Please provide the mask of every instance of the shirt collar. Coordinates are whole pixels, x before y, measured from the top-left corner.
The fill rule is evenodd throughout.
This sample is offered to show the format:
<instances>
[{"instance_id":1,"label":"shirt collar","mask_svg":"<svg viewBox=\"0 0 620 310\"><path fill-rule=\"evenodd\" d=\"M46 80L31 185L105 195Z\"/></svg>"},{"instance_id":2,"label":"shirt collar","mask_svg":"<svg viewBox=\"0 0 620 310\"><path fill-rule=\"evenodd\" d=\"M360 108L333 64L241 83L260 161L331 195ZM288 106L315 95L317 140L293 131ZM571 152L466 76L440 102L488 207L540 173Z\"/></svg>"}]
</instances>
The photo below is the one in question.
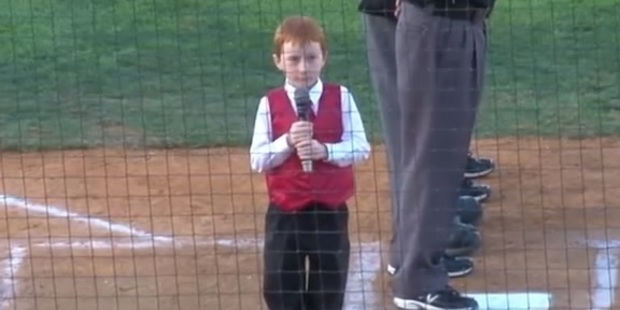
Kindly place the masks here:
<instances>
[{"instance_id":1,"label":"shirt collar","mask_svg":"<svg viewBox=\"0 0 620 310\"><path fill-rule=\"evenodd\" d=\"M309 90L309 97L313 104L313 108L316 110L318 103L323 91L323 84L321 79L319 77L316 84L312 86ZM293 86L287 81L284 86L286 91L289 95L289 97L294 98L295 87Z\"/></svg>"}]
</instances>

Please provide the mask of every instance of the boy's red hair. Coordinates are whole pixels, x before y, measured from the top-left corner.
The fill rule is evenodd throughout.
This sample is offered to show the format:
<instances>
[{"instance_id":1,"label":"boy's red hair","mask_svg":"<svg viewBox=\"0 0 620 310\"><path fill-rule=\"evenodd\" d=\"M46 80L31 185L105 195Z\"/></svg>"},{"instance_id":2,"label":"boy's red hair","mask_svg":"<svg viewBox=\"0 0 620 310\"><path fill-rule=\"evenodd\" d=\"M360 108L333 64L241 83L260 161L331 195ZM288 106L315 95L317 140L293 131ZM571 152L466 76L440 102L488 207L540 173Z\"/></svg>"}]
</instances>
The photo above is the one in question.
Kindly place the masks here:
<instances>
[{"instance_id":1,"label":"boy's red hair","mask_svg":"<svg viewBox=\"0 0 620 310\"><path fill-rule=\"evenodd\" d=\"M280 56L282 51L282 47L286 42L290 42L298 44L305 44L311 42L318 42L324 55L327 53L327 42L325 34L322 28L317 21L309 17L301 16L292 16L285 19L278 27L275 32L273 43L274 53L275 55Z\"/></svg>"}]
</instances>

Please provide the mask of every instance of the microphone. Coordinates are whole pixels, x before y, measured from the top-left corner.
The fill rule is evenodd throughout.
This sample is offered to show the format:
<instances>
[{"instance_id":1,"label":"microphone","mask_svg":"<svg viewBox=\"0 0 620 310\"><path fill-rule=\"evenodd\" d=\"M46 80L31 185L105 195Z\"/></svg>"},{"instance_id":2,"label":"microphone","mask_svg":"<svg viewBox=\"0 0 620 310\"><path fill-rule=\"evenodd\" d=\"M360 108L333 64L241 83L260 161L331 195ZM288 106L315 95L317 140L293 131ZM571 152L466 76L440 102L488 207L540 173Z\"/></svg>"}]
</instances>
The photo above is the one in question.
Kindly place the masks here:
<instances>
[{"instance_id":1,"label":"microphone","mask_svg":"<svg viewBox=\"0 0 620 310\"><path fill-rule=\"evenodd\" d=\"M300 120L307 121L309 118L309 114L312 104L309 96L309 92L307 88L295 88L294 98L297 110L298 118ZM304 160L302 162L303 172L313 172L313 164L312 160Z\"/></svg>"}]
</instances>

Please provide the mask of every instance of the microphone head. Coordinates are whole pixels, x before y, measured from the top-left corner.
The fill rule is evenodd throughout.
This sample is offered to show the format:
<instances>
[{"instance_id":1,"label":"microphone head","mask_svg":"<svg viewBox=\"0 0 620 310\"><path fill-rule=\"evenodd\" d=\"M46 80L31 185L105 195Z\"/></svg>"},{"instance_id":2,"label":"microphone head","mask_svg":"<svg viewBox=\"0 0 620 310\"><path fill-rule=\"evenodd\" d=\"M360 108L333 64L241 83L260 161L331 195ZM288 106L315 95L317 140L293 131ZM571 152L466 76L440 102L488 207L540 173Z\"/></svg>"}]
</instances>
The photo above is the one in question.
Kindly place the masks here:
<instances>
[{"instance_id":1,"label":"microphone head","mask_svg":"<svg viewBox=\"0 0 620 310\"><path fill-rule=\"evenodd\" d=\"M299 87L301 88L296 88L294 94L294 98L296 102L309 102L310 100L309 95L309 91L307 88L303 88Z\"/></svg>"},{"instance_id":2,"label":"microphone head","mask_svg":"<svg viewBox=\"0 0 620 310\"><path fill-rule=\"evenodd\" d=\"M295 89L294 98L297 109L298 115L303 116L305 116L307 112L311 105L311 101L309 95L309 90L306 88L297 88Z\"/></svg>"}]
</instances>

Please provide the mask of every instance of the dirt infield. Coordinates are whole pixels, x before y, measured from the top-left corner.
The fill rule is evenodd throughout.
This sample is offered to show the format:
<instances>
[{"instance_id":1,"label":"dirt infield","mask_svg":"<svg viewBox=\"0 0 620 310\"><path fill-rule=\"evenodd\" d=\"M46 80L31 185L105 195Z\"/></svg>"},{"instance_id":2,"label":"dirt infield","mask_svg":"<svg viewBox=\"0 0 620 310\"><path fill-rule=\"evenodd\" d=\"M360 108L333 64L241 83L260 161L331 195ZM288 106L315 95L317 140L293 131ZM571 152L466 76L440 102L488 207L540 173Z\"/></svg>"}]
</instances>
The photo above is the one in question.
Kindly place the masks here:
<instances>
[{"instance_id":1,"label":"dirt infield","mask_svg":"<svg viewBox=\"0 0 620 310\"><path fill-rule=\"evenodd\" d=\"M260 248L266 199L263 176L250 172L247 149L229 149L145 151L117 149L18 154L5 152L1 157L2 179L0 190L5 196L5 211L0 213L0 269L3 275L0 287L0 310L13 309L128 309L209 309L260 309ZM498 170L482 181L493 186L493 191L481 229L485 235L484 247L477 253L475 274L454 283L471 293L499 293L538 292L551 295L551 309L611 308L616 289L615 270L620 254L620 159L620 140L603 139L587 140L500 139L475 141L474 151L497 160ZM387 174L382 147L375 147L370 161L357 168L358 195L352 201L351 230L355 261L347 309L380 309L389 302L389 278L382 271L390 219Z\"/></svg>"}]
</instances>

